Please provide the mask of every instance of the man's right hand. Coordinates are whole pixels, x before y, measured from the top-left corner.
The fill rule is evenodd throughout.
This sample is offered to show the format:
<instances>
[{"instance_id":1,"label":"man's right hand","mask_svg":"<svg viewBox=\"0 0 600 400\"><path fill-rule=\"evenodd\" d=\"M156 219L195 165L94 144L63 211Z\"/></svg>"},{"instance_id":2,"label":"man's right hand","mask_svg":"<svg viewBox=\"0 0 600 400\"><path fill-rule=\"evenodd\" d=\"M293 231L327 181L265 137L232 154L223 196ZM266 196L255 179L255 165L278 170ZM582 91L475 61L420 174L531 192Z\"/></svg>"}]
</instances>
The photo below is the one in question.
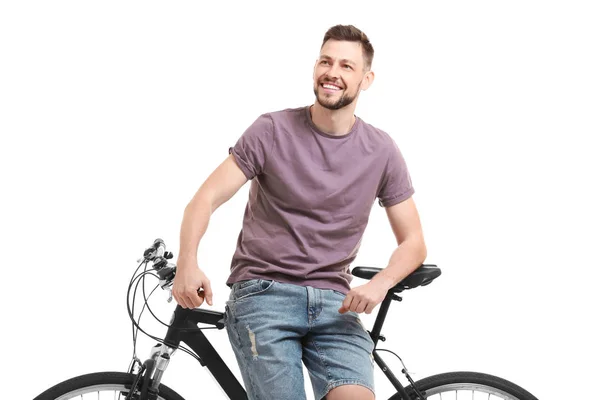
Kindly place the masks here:
<instances>
[{"instance_id":1,"label":"man's right hand","mask_svg":"<svg viewBox=\"0 0 600 400\"><path fill-rule=\"evenodd\" d=\"M212 292L209 279L199 268L196 260L185 260L179 259L177 265L176 274L173 285L172 293L174 298L181 307L190 309L198 307L203 303L205 298L208 304L212 307Z\"/></svg>"}]
</instances>

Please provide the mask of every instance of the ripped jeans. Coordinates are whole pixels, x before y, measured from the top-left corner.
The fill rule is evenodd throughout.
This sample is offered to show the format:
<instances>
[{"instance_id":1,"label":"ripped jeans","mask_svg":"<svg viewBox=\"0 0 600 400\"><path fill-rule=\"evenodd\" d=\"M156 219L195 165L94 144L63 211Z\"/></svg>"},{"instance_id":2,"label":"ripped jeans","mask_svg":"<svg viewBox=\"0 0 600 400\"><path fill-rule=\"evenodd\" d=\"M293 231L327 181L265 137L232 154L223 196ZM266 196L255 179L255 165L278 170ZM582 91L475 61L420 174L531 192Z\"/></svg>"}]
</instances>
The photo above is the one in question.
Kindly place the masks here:
<instances>
[{"instance_id":1,"label":"ripped jeans","mask_svg":"<svg viewBox=\"0 0 600 400\"><path fill-rule=\"evenodd\" d=\"M323 399L330 390L338 386L347 384L362 385L374 391L373 362L372 354L374 343L355 312L338 313L345 295L337 291L301 286L261 279L254 279L233 283L226 307L225 324L234 353L237 359L249 400L306 400L302 362L306 367L310 377L315 399Z\"/></svg>"}]
</instances>

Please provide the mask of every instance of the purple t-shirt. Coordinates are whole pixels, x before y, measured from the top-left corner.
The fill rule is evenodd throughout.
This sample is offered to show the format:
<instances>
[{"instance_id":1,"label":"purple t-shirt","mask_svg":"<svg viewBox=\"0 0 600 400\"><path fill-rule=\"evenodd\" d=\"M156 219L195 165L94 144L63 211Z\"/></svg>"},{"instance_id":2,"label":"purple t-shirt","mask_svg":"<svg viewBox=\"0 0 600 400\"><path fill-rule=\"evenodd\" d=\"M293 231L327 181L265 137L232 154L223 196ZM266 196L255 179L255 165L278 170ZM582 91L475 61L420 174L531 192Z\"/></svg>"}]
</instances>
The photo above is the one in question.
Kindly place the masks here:
<instances>
[{"instance_id":1,"label":"purple t-shirt","mask_svg":"<svg viewBox=\"0 0 600 400\"><path fill-rule=\"evenodd\" d=\"M321 131L313 124L308 106L263 114L248 128L230 150L242 171L251 182L248 201L227 284L249 279L261 278L348 293L352 277L348 268L355 258L375 200L383 207L388 207L408 199L414 191L406 164L394 140L386 133L357 118L350 132L342 136L334 136Z\"/></svg>"}]
</instances>

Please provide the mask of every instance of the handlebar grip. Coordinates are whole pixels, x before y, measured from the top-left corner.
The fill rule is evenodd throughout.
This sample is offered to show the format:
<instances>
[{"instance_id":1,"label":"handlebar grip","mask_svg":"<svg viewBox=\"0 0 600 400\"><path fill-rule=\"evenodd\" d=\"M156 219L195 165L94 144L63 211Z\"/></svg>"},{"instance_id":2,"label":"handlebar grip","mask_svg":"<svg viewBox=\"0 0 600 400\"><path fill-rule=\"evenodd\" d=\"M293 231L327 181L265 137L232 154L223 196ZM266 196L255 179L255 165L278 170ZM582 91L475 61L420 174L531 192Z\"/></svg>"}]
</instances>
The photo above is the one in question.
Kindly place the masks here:
<instances>
[{"instance_id":1,"label":"handlebar grip","mask_svg":"<svg viewBox=\"0 0 600 400\"><path fill-rule=\"evenodd\" d=\"M163 240L159 238L155 240L153 245L156 250L156 257L163 257L164 254L166 250L166 246Z\"/></svg>"}]
</instances>

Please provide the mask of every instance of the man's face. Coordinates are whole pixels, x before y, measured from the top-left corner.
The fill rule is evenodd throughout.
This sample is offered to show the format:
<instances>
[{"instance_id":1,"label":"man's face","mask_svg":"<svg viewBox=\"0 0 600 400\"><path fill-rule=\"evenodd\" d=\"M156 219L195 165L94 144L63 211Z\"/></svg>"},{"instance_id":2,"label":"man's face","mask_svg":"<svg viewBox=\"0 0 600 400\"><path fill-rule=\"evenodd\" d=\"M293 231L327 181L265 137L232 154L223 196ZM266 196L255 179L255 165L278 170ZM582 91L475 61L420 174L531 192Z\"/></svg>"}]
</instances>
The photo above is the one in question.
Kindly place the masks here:
<instances>
[{"instance_id":1,"label":"man's face","mask_svg":"<svg viewBox=\"0 0 600 400\"><path fill-rule=\"evenodd\" d=\"M361 43L355 42L328 40L322 48L314 69L314 93L320 105L331 110L338 110L352 103L356 100L361 89L366 89L369 85L368 75L373 73L364 70L365 65Z\"/></svg>"}]
</instances>

